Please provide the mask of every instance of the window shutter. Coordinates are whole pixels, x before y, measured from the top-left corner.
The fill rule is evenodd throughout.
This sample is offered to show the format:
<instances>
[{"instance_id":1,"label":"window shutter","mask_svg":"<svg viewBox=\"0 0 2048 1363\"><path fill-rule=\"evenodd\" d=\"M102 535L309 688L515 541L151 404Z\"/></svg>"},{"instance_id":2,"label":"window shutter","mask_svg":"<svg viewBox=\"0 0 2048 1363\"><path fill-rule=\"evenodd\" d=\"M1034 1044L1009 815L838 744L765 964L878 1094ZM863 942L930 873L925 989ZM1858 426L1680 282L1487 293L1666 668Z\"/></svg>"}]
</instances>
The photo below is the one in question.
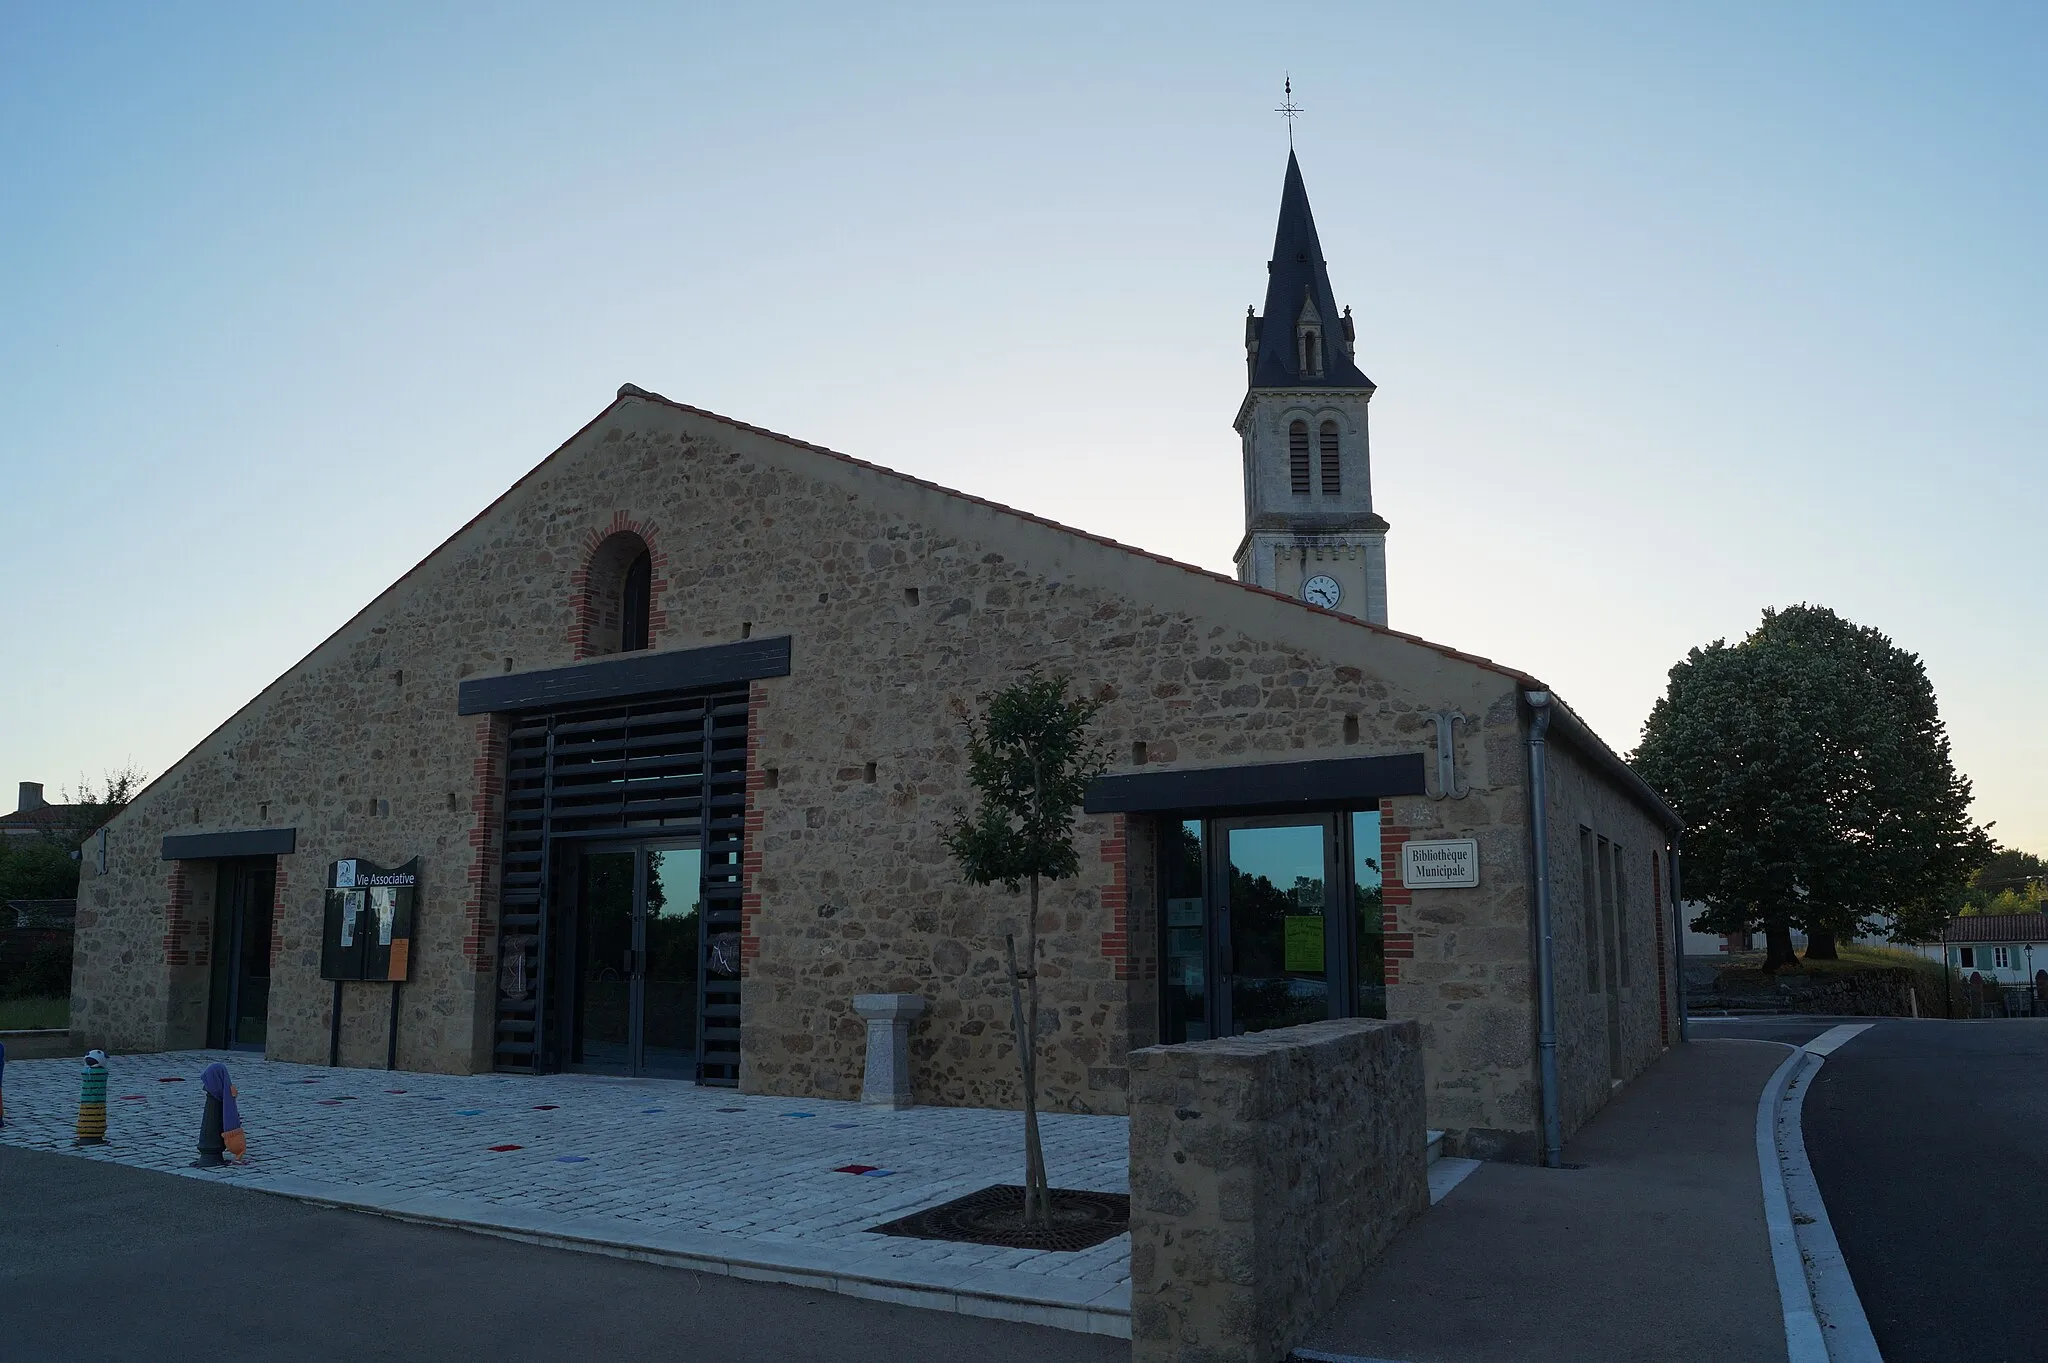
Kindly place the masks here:
<instances>
[{"instance_id":1,"label":"window shutter","mask_svg":"<svg viewBox=\"0 0 2048 1363\"><path fill-rule=\"evenodd\" d=\"M1321 425L1319 434L1321 474L1321 492L1324 497L1333 498L1341 496L1342 486L1339 459L1339 441L1337 425L1333 422L1326 421Z\"/></svg>"},{"instance_id":2,"label":"window shutter","mask_svg":"<svg viewBox=\"0 0 2048 1363\"><path fill-rule=\"evenodd\" d=\"M1290 424L1289 442L1291 485L1293 495L1305 497L1311 494L1308 427L1304 421L1297 420Z\"/></svg>"}]
</instances>

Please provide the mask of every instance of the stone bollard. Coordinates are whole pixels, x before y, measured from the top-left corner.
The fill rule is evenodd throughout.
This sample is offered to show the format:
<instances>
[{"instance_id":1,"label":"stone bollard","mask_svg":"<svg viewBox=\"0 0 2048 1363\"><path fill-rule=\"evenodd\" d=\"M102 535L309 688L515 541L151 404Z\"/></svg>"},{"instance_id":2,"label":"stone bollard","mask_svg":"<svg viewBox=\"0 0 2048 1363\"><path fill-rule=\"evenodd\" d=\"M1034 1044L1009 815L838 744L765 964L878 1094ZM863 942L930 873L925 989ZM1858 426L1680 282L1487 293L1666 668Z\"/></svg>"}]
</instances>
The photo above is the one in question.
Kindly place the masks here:
<instances>
[{"instance_id":1,"label":"stone bollard","mask_svg":"<svg viewBox=\"0 0 2048 1363\"><path fill-rule=\"evenodd\" d=\"M925 1001L916 994L867 994L854 996L853 1010L867 1022L867 1048L861 1100L862 1104L901 1109L914 1105L907 1037L909 1023L926 1011Z\"/></svg>"},{"instance_id":2,"label":"stone bollard","mask_svg":"<svg viewBox=\"0 0 2048 1363\"><path fill-rule=\"evenodd\" d=\"M107 1058L103 1050L95 1049L87 1052L81 1074L81 1091L75 1130L74 1144L80 1146L105 1144L107 1125L106 1099L108 1078Z\"/></svg>"}]
</instances>

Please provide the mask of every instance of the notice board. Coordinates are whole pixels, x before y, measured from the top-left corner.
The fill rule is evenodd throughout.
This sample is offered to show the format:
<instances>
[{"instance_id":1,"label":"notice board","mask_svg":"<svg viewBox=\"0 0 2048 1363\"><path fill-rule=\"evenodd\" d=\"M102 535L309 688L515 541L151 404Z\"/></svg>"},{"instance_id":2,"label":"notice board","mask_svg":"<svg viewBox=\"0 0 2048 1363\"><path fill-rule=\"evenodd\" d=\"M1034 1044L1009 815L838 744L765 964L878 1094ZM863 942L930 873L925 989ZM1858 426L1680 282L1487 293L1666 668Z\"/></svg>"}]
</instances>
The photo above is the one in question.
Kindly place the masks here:
<instances>
[{"instance_id":1,"label":"notice board","mask_svg":"<svg viewBox=\"0 0 2048 1363\"><path fill-rule=\"evenodd\" d=\"M356 857L332 862L327 886L320 977L338 981L407 981L410 974L410 946L414 935L419 893L418 858L391 869Z\"/></svg>"}]
</instances>

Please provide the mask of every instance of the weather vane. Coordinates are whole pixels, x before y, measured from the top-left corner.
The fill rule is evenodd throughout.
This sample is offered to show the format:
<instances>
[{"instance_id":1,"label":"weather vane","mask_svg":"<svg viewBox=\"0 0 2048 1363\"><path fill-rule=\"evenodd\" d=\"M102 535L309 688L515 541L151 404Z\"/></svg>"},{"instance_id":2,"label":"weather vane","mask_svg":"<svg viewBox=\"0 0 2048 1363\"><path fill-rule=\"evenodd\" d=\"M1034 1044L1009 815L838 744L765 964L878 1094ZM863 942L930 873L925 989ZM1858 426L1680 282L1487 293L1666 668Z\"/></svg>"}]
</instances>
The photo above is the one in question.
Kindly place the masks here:
<instances>
[{"instance_id":1,"label":"weather vane","mask_svg":"<svg viewBox=\"0 0 2048 1363\"><path fill-rule=\"evenodd\" d=\"M1293 151L1293 139L1294 120L1303 110L1292 101L1291 73L1287 73L1284 82L1284 95L1283 104L1274 111L1282 113L1287 121L1290 151Z\"/></svg>"}]
</instances>

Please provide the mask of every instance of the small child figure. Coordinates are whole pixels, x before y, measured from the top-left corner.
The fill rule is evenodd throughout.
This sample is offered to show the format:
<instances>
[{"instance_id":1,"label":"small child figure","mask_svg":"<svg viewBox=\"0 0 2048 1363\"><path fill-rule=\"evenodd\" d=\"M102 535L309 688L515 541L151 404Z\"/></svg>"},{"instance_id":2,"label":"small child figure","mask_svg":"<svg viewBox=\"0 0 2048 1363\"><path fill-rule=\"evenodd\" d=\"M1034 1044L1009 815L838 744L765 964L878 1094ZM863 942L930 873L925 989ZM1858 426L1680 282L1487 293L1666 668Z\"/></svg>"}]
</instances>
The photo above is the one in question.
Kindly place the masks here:
<instances>
[{"instance_id":1,"label":"small child figure","mask_svg":"<svg viewBox=\"0 0 2048 1363\"><path fill-rule=\"evenodd\" d=\"M194 1167L210 1167L225 1164L224 1153L231 1155L238 1161L246 1160L246 1142L236 1100L237 1092L224 1065L215 1061L204 1069L201 1075L205 1101L198 1151L200 1156Z\"/></svg>"}]
</instances>

